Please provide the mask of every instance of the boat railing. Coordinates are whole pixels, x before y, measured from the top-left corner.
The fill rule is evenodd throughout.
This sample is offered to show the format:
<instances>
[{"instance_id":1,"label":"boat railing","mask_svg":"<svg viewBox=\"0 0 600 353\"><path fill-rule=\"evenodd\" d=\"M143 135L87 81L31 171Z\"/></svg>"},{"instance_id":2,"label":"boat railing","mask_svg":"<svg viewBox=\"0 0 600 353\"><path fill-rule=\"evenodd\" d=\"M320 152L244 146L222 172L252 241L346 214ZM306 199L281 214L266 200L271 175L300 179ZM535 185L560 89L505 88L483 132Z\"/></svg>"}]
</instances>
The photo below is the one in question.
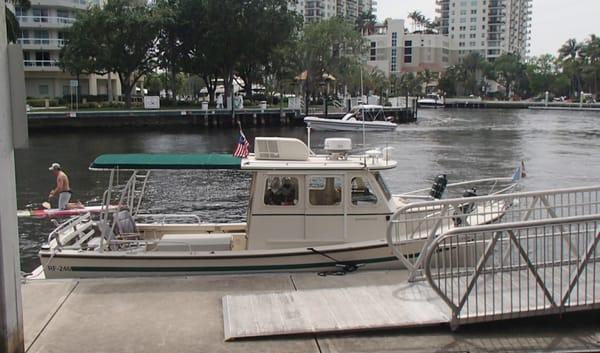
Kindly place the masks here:
<instances>
[{"instance_id":1,"label":"boat railing","mask_svg":"<svg viewBox=\"0 0 600 353\"><path fill-rule=\"evenodd\" d=\"M196 224L202 224L201 219L198 215L190 214L139 214L135 215L135 220L158 219L161 221L152 223L166 224L166 221L171 219L178 220L189 218L194 220Z\"/></svg>"},{"instance_id":2,"label":"boat railing","mask_svg":"<svg viewBox=\"0 0 600 353\"><path fill-rule=\"evenodd\" d=\"M507 177L503 177L499 178L488 178L447 184L445 194L447 198L451 198L460 197L466 188L467 189L475 188L478 193L486 195L499 194L516 191L519 185L513 178ZM435 200L433 197L428 194L431 188L424 188L406 193L393 195L394 197L408 199Z\"/></svg>"},{"instance_id":3,"label":"boat railing","mask_svg":"<svg viewBox=\"0 0 600 353\"><path fill-rule=\"evenodd\" d=\"M91 213L86 213L77 217L73 217L60 224L51 232L49 234L47 238L47 243L49 246L52 240L56 239L57 247L61 247L60 240L57 236L64 230L70 227L73 227L75 231L78 225L91 220Z\"/></svg>"},{"instance_id":4,"label":"boat railing","mask_svg":"<svg viewBox=\"0 0 600 353\"><path fill-rule=\"evenodd\" d=\"M422 274L422 267L426 251L435 238L453 229L477 225L496 223L503 223L564 217L581 216L600 213L600 186L584 187L530 192L508 193L496 193L486 196L466 197L429 201L419 201L407 204L392 215L386 233L388 243L394 253L410 272L409 280L423 279Z\"/></svg>"},{"instance_id":5,"label":"boat railing","mask_svg":"<svg viewBox=\"0 0 600 353\"><path fill-rule=\"evenodd\" d=\"M600 214L593 214L572 216L457 228L450 230L433 241L426 253L424 264L425 279L449 307L452 313L451 324L454 328L460 324L545 314L560 314L571 311L595 309L600 308L600 244Z\"/></svg>"}]
</instances>

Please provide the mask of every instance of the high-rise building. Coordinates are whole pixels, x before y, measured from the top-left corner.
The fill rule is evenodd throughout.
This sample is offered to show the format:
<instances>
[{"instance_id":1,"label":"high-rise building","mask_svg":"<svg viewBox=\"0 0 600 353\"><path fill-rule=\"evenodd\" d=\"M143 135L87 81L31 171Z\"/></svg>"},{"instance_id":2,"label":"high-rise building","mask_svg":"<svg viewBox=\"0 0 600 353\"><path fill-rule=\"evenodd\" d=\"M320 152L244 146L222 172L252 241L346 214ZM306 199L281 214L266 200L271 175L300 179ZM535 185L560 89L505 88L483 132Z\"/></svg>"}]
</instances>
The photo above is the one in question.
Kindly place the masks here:
<instances>
[{"instance_id":1,"label":"high-rise building","mask_svg":"<svg viewBox=\"0 0 600 353\"><path fill-rule=\"evenodd\" d=\"M45 98L54 98L66 96L75 90L69 83L76 78L69 73L63 71L58 64L60 50L64 44L66 29L72 25L78 12L86 10L90 4L99 4L99 0L33 0L29 9L14 7L21 31L17 42L23 46L24 65L26 85L26 93L28 97ZM85 95L106 95L108 90L108 81L106 76L92 75L81 75L80 80L80 94ZM120 83L114 74L111 79L113 95L117 96L121 94Z\"/></svg>"},{"instance_id":2,"label":"high-rise building","mask_svg":"<svg viewBox=\"0 0 600 353\"><path fill-rule=\"evenodd\" d=\"M370 12L375 13L375 8L378 3L374 0L290 0L289 4L289 8L295 11L303 16L305 22L313 22L318 21L336 16L345 18L351 21L356 19L360 14Z\"/></svg>"},{"instance_id":3,"label":"high-rise building","mask_svg":"<svg viewBox=\"0 0 600 353\"><path fill-rule=\"evenodd\" d=\"M504 53L514 53L523 56L527 56L529 52L530 29L532 0L436 0L437 6L438 20L440 24L440 33L448 36L461 57L472 52L477 52L491 61Z\"/></svg>"}]
</instances>

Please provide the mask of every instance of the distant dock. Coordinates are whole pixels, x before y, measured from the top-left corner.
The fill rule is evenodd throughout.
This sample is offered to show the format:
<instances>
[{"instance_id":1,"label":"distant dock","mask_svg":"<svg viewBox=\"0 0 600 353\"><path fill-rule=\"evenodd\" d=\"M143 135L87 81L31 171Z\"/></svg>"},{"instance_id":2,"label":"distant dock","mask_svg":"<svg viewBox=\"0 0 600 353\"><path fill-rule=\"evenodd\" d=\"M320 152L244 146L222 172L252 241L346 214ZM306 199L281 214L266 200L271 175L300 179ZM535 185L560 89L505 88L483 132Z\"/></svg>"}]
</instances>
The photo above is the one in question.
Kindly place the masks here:
<instances>
[{"instance_id":1,"label":"distant dock","mask_svg":"<svg viewBox=\"0 0 600 353\"><path fill-rule=\"evenodd\" d=\"M488 109L524 109L547 110L589 111L600 111L600 103L586 103L550 102L516 101L503 101L483 100L475 98L447 98L445 101L445 108Z\"/></svg>"},{"instance_id":2,"label":"distant dock","mask_svg":"<svg viewBox=\"0 0 600 353\"><path fill-rule=\"evenodd\" d=\"M251 108L242 110L210 109L206 110L198 109L132 110L82 111L73 112L65 111L38 111L28 113L29 128L35 130L62 128L82 129L91 128L133 127L138 128L193 126L205 128L234 128L240 122L245 126L303 126L304 113L297 109L281 108ZM400 107L386 107L384 110L386 115L394 116L397 123L416 122L416 109ZM346 113L338 111L333 111L326 114L330 118L339 119ZM317 112L312 115L324 118L325 112Z\"/></svg>"}]
</instances>

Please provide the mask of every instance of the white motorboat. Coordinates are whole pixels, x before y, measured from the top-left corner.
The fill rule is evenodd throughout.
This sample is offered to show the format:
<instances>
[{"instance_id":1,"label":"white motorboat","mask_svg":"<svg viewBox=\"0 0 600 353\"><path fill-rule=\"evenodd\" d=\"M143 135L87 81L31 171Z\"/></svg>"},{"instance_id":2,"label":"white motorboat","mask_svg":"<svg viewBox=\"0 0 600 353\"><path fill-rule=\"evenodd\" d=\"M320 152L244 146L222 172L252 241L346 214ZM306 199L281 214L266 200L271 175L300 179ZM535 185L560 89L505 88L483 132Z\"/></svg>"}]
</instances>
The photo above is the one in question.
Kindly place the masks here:
<instances>
[{"instance_id":1,"label":"white motorboat","mask_svg":"<svg viewBox=\"0 0 600 353\"><path fill-rule=\"evenodd\" d=\"M333 119L313 117L305 117L304 120L307 126L315 130L344 131L393 131L397 128L397 124L392 121L394 117L386 117L383 106L377 105L360 105L357 106L340 119Z\"/></svg>"},{"instance_id":2,"label":"white motorboat","mask_svg":"<svg viewBox=\"0 0 600 353\"><path fill-rule=\"evenodd\" d=\"M255 152L243 159L221 154L131 154L98 156L90 166L90 170L110 172L109 185L103 196L103 208L98 218L90 213L71 218L52 231L39 253L41 265L34 273L34 278L89 277L106 277L248 273L252 272L352 270L362 266L368 269L392 268L401 266L385 239L390 218L399 208L408 204L411 197L432 199L428 196L393 196L383 180L382 172L396 167L397 163L390 159L390 149L373 150L361 155L350 155L351 143L349 139L325 139L326 154L316 156L304 142L290 138L255 138ZM139 212L150 174L162 170L198 170L202 169L232 169L246 171L252 175L247 221L242 223L202 223L195 214L155 215ZM419 254L428 234L411 237L404 247L408 254ZM492 222L503 214L503 206L498 205L498 212L487 212L485 217L473 217L475 224ZM424 217L441 210L432 208L423 212ZM493 181L512 183L511 178L501 178ZM116 184L129 174L124 185Z\"/></svg>"},{"instance_id":3,"label":"white motorboat","mask_svg":"<svg viewBox=\"0 0 600 353\"><path fill-rule=\"evenodd\" d=\"M423 98L419 99L417 102L419 107L422 107L427 108L425 107L434 108L442 108L445 106L444 99L438 95L436 94L428 94Z\"/></svg>"}]
</instances>

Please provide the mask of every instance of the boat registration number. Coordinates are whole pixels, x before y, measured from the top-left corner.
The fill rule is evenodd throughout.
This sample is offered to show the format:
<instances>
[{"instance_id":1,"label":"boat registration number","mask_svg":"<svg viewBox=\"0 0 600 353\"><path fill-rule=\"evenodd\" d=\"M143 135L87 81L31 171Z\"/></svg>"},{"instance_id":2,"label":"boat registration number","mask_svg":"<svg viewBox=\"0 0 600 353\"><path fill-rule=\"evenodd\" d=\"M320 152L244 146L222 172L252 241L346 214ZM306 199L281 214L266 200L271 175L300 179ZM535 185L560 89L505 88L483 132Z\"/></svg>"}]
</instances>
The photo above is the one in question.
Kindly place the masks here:
<instances>
[{"instance_id":1,"label":"boat registration number","mask_svg":"<svg viewBox=\"0 0 600 353\"><path fill-rule=\"evenodd\" d=\"M62 272L68 272L72 271L71 267L70 266L56 265L48 265L47 268L49 271Z\"/></svg>"}]
</instances>

